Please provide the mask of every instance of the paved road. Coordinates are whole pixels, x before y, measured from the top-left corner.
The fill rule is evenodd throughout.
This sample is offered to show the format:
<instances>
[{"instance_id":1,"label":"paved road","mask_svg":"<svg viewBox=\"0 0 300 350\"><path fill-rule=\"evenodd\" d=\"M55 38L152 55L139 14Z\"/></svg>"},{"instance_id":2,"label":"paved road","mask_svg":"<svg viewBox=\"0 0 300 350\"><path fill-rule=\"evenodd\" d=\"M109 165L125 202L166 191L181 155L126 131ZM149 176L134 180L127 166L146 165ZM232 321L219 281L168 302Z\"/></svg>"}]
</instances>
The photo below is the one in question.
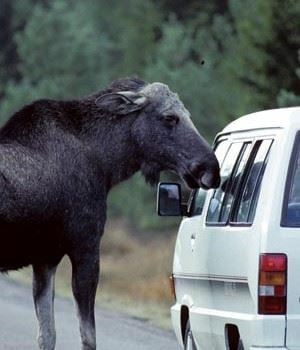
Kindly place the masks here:
<instances>
[{"instance_id":1,"label":"paved road","mask_svg":"<svg viewBox=\"0 0 300 350\"><path fill-rule=\"evenodd\" d=\"M179 350L179 347L172 332L164 331L151 325L144 321L130 317L126 315L108 311L97 308L96 312L97 334L98 350ZM33 307L33 303L30 289L22 286L12 281L7 277L0 275L0 350L32 350L37 349L36 340L36 322ZM57 350L73 350L80 349L78 325L72 301L56 297L55 308L57 335Z\"/></svg>"}]
</instances>

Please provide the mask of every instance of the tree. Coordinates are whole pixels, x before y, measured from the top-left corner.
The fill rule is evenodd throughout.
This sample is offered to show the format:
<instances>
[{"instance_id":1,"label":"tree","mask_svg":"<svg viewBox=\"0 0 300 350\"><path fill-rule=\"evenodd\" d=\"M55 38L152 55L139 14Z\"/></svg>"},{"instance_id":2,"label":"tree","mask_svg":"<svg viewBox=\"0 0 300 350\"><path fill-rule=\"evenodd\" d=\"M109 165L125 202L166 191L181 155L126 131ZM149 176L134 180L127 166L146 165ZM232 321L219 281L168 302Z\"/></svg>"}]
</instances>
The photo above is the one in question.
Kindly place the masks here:
<instances>
[{"instance_id":1,"label":"tree","mask_svg":"<svg viewBox=\"0 0 300 350\"><path fill-rule=\"evenodd\" d=\"M120 54L120 64L119 69L120 75L128 75L137 74L142 76L146 68L148 57L154 52L157 32L161 18L158 8L154 5L152 1L147 0L143 1L135 0L129 0L122 2L122 6L118 7L120 32L116 44Z\"/></svg>"},{"instance_id":2,"label":"tree","mask_svg":"<svg viewBox=\"0 0 300 350\"><path fill-rule=\"evenodd\" d=\"M284 90L286 89L281 89L277 97L278 106L280 107L299 106L300 104L300 94L296 95L297 92L290 91ZM298 82L300 86L300 63L298 67L296 70L296 74L298 78ZM299 64L300 62L300 49L298 52L299 60Z\"/></svg>"},{"instance_id":3,"label":"tree","mask_svg":"<svg viewBox=\"0 0 300 350\"><path fill-rule=\"evenodd\" d=\"M235 77L236 84L233 85L242 89L241 92L246 92L249 98L244 100L241 106L245 113L256 109L275 108L277 97L281 90L287 90L299 94L300 88L296 74L298 50L300 46L300 6L299 2L288 0L284 2L277 0L270 2L262 0L247 0L245 1L235 0L230 1L230 9L232 16L232 22L234 30L231 47L226 58L226 72Z\"/></svg>"},{"instance_id":4,"label":"tree","mask_svg":"<svg viewBox=\"0 0 300 350\"><path fill-rule=\"evenodd\" d=\"M13 18L14 14L13 9L13 2L9 0L4 0L0 2L0 20L1 24L0 39L1 48L0 53L0 64L2 68L0 71L0 98L3 97L5 85L9 78L13 76L16 80L18 76L16 68L17 62L17 57L16 46L13 40L14 27L13 24Z\"/></svg>"},{"instance_id":5,"label":"tree","mask_svg":"<svg viewBox=\"0 0 300 350\"><path fill-rule=\"evenodd\" d=\"M211 18L217 13L223 14L227 12L228 8L228 0L174 0L152 0L160 6L167 19L170 14L174 14L179 21L186 24L195 18L199 16L199 13L205 13Z\"/></svg>"},{"instance_id":6,"label":"tree","mask_svg":"<svg viewBox=\"0 0 300 350\"><path fill-rule=\"evenodd\" d=\"M20 81L12 80L8 83L5 92L6 99L1 106L1 115L8 115L14 110L33 99L44 97L61 98L71 98L89 93L106 85L110 78L109 73L106 69L108 55L107 50L108 42L104 33L98 33L85 16L84 8L81 3L69 4L61 0L54 0L49 8L41 4L37 4L33 7L31 15L26 24L24 30L16 33L15 38L19 60L17 69L19 75L23 77Z\"/></svg>"}]
</instances>

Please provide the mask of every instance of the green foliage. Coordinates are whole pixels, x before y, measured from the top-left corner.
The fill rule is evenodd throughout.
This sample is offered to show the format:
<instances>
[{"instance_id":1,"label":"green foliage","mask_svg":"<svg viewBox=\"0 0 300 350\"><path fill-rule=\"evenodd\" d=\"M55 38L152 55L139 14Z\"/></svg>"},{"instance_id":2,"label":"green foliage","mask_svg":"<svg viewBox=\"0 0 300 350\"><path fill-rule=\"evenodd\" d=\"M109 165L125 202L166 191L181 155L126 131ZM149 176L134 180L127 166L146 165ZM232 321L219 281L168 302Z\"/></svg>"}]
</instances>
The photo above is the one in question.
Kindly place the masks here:
<instances>
[{"instance_id":1,"label":"green foliage","mask_svg":"<svg viewBox=\"0 0 300 350\"><path fill-rule=\"evenodd\" d=\"M290 90L299 93L299 85L296 78L295 73L297 65L297 52L300 46L300 3L293 0L284 1L276 0L270 2L263 0L247 0L242 2L239 0L232 0L230 3L234 33L231 47L227 56L226 60L228 67L228 71L235 79L239 83L233 85L239 88L241 95L246 97L242 101L242 113L244 108L246 112L256 109L271 108L276 107L276 98L282 89Z\"/></svg>"},{"instance_id":2,"label":"green foliage","mask_svg":"<svg viewBox=\"0 0 300 350\"><path fill-rule=\"evenodd\" d=\"M281 89L279 94L277 98L278 106L280 107L299 106L300 104L300 96L299 89L297 89L298 95L296 95L296 92L286 91L288 90ZM298 67L295 72L298 79L298 83L300 86L300 49L298 52L299 63ZM297 79L294 80L297 81Z\"/></svg>"},{"instance_id":3,"label":"green foliage","mask_svg":"<svg viewBox=\"0 0 300 350\"><path fill-rule=\"evenodd\" d=\"M105 85L109 79L106 69L108 63L107 50L107 40L105 34L98 33L85 15L80 6L73 5L71 9L66 2L61 0L56 0L50 9L38 3L33 7L31 15L22 31L17 31L14 37L19 59L18 72L22 78L20 81L9 81L5 90L6 98L1 105L1 115L8 116L13 111L33 99L42 97L63 98L71 98L86 94Z\"/></svg>"},{"instance_id":4,"label":"green foliage","mask_svg":"<svg viewBox=\"0 0 300 350\"><path fill-rule=\"evenodd\" d=\"M286 91L287 90L281 90L277 98L278 106L280 107L284 107L299 106L300 104L300 96L297 96L295 93Z\"/></svg>"},{"instance_id":5,"label":"green foliage","mask_svg":"<svg viewBox=\"0 0 300 350\"><path fill-rule=\"evenodd\" d=\"M133 73L143 75L147 61L148 56L151 55L155 47L155 31L160 22L160 15L157 8L151 1L147 0L142 1L138 0L128 0L121 3L124 5L119 7L119 17L120 32L118 36L117 44L120 54L120 64L119 69L121 74L126 75L132 75Z\"/></svg>"},{"instance_id":6,"label":"green foliage","mask_svg":"<svg viewBox=\"0 0 300 350\"><path fill-rule=\"evenodd\" d=\"M163 81L179 93L201 133L211 141L216 133L227 123L238 116L261 109L300 104L300 67L299 63L300 35L300 2L293 0L231 0L227 1L209 0L198 1L168 0L126 0L122 1L90 0L0 0L1 31L0 36L0 122L4 122L10 114L24 104L41 97L64 99L81 96L104 87L110 80L123 76L137 74L149 81ZM177 221L157 219L154 211L155 203L155 190L147 186L139 174L129 181L116 187L110 195L110 216L124 216L136 227L144 229L173 225Z\"/></svg>"}]
</instances>

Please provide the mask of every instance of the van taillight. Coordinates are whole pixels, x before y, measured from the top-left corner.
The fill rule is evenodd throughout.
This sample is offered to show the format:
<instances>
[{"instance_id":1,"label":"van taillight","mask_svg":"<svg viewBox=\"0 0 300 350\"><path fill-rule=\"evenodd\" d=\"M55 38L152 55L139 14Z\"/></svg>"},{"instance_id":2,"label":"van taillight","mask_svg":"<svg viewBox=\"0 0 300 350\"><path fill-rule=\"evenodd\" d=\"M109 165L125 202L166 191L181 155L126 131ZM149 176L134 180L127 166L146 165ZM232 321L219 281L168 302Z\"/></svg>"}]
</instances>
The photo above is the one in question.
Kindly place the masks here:
<instances>
[{"instance_id":1,"label":"van taillight","mask_svg":"<svg viewBox=\"0 0 300 350\"><path fill-rule=\"evenodd\" d=\"M286 306L287 284L287 256L284 254L260 254L259 281L259 287L258 291L259 305L258 314L274 314L281 315L286 313Z\"/></svg>"}]
</instances>

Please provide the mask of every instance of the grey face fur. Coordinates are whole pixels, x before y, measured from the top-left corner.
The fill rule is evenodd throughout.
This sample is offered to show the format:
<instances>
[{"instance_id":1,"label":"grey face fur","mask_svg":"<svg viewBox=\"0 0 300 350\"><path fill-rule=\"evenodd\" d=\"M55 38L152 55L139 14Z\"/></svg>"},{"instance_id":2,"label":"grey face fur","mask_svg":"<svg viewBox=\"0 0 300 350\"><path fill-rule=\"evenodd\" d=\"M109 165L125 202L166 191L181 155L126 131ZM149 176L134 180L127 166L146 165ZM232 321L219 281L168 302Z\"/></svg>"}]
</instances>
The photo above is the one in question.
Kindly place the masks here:
<instances>
[{"instance_id":1,"label":"grey face fur","mask_svg":"<svg viewBox=\"0 0 300 350\"><path fill-rule=\"evenodd\" d=\"M185 180L189 187L194 188L202 187L206 188L217 187L219 184L219 166L215 156L207 143L198 132L191 119L188 111L180 100L177 94L172 92L167 85L160 83L153 83L147 85L138 92L119 92L124 96L131 99L130 105L135 103L137 111L141 107L140 113L133 126L132 134L142 153L145 160L143 168L147 178L147 169L151 168L150 182L156 182L160 170L171 170L176 172Z\"/></svg>"},{"instance_id":2,"label":"grey face fur","mask_svg":"<svg viewBox=\"0 0 300 350\"><path fill-rule=\"evenodd\" d=\"M169 114L174 113L185 116L189 116L189 112L185 108L183 104L179 99L178 94L171 91L168 86L162 83L155 83L149 84L141 90L140 94L145 96L148 100L152 102L153 106L157 105L156 106L157 113L165 114L165 113Z\"/></svg>"}]
</instances>

